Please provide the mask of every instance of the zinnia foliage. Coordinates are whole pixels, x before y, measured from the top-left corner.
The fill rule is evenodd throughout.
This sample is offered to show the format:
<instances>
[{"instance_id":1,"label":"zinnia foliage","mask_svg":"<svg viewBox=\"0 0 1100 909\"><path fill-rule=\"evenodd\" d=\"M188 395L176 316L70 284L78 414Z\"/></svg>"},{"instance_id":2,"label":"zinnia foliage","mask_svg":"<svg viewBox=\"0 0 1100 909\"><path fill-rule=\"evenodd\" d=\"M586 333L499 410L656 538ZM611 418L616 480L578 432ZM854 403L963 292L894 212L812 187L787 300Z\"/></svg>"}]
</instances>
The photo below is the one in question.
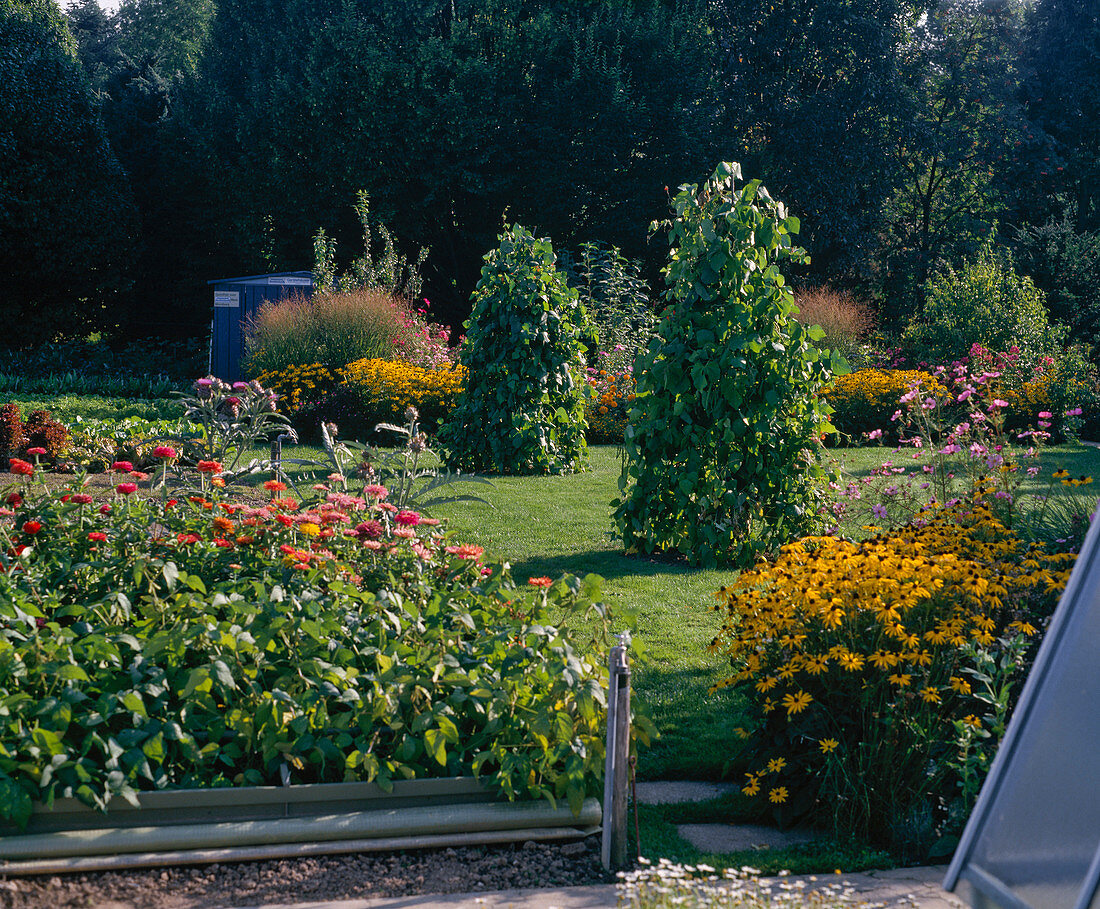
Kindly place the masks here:
<instances>
[{"instance_id":1,"label":"zinnia foliage","mask_svg":"<svg viewBox=\"0 0 1100 909\"><path fill-rule=\"evenodd\" d=\"M756 180L736 189L740 166L723 162L704 185L683 185L673 200L675 219L668 224L671 250L665 273L667 306L655 338L636 363L637 395L626 433L626 458L615 516L627 548L645 552L678 551L696 564L751 562L754 555L805 532L816 523L820 484L827 475L816 459L821 434L832 429L827 419L828 407L818 395L834 371L848 371L836 355L831 365L810 343L822 330L803 327L793 317L794 299L777 267L783 261L805 262L805 252L791 244L799 224Z\"/></svg>"}]
</instances>

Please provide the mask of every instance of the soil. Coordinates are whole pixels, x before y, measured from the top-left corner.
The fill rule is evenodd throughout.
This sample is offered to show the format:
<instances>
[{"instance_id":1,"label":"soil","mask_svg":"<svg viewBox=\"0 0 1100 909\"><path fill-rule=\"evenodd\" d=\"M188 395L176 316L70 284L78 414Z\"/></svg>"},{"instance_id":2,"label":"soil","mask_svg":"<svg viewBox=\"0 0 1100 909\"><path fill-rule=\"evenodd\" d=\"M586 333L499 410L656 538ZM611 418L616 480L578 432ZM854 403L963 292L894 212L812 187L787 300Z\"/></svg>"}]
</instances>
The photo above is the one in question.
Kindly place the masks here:
<instances>
[{"instance_id":1,"label":"soil","mask_svg":"<svg viewBox=\"0 0 1100 909\"><path fill-rule=\"evenodd\" d=\"M517 845L314 857L300 859L183 866L132 871L88 873L0 879L0 908L5 909L202 909L256 906L271 903L311 902L542 887L562 887L612 882L600 863L600 838L591 836L584 841L562 845L529 842Z\"/></svg>"}]
</instances>

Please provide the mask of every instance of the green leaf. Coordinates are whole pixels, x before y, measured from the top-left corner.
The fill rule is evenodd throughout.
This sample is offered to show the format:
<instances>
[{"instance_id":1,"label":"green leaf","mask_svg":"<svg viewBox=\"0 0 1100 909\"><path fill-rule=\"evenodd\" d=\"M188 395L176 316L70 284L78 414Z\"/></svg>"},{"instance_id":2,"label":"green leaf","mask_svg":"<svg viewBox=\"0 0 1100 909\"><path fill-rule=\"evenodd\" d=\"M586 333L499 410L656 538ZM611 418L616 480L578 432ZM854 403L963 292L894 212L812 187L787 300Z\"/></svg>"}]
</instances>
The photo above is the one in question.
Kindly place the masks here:
<instances>
[{"instance_id":1,"label":"green leaf","mask_svg":"<svg viewBox=\"0 0 1100 909\"><path fill-rule=\"evenodd\" d=\"M427 754L441 766L446 766L447 759L445 743L446 738L442 730L433 728L426 731L423 738L424 747Z\"/></svg>"}]
</instances>

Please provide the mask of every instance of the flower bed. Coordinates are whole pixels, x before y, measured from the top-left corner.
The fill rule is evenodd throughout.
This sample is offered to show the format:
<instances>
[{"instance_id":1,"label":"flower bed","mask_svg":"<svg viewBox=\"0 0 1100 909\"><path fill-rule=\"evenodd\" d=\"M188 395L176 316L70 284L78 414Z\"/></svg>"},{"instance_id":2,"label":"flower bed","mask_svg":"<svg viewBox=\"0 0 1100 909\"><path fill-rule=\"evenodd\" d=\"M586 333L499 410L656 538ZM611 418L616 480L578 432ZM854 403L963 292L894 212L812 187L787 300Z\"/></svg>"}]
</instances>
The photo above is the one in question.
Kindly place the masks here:
<instances>
[{"instance_id":1,"label":"flower bed","mask_svg":"<svg viewBox=\"0 0 1100 909\"><path fill-rule=\"evenodd\" d=\"M1068 579L1075 557L1021 541L978 497L949 508L933 508L912 524L858 543L831 538L809 538L783 548L777 561L742 574L734 586L717 593L726 620L711 647L738 668L726 684L741 685L758 726L749 743L750 765L742 790L786 824L799 819L832 823L838 832L875 837L895 845L927 850L938 837L957 829L968 812L1004 728L1014 684L1023 677L1028 639L1043 627Z\"/></svg>"},{"instance_id":2,"label":"flower bed","mask_svg":"<svg viewBox=\"0 0 1100 909\"><path fill-rule=\"evenodd\" d=\"M388 505L384 487L368 487L363 498L329 492L312 508L279 496L281 483L270 482L273 499L264 507L242 507L211 492L177 499L138 499L134 483L122 482L103 500L77 487L51 493L34 482L32 465L14 461L17 484L5 491L0 528L0 818L23 823L34 802L69 796L98 807L141 790L312 782L367 780L387 788L396 779L474 774L506 797L564 797L573 808L597 789L602 769L602 655L562 623L573 609L598 609L599 579L563 579L545 587L516 586L502 565L483 565L478 547L453 545L430 518Z\"/></svg>"}]
</instances>

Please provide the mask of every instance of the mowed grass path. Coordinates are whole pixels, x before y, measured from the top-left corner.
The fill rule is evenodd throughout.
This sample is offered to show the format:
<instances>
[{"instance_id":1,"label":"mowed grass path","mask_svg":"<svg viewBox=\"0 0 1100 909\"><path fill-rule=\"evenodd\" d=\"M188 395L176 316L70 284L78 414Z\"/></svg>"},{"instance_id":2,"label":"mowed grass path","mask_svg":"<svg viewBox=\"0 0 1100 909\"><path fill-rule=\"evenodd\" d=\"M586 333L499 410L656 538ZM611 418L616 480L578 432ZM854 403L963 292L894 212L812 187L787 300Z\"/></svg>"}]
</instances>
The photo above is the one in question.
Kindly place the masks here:
<instances>
[{"instance_id":1,"label":"mowed grass path","mask_svg":"<svg viewBox=\"0 0 1100 909\"><path fill-rule=\"evenodd\" d=\"M531 577L597 573L605 579L604 598L613 611L633 613L634 634L641 653L634 660L634 690L663 735L653 747L641 751L638 769L639 778L716 779L728 774L741 742L734 730L743 723L739 696L728 689L713 695L708 691L730 668L705 650L719 628L720 615L713 610L715 590L735 580L737 571L707 571L680 563L625 555L621 541L614 534L611 502L617 495L621 463L617 447L592 447L590 469L580 474L556 477L493 477L491 487L479 484L451 487L457 492L469 492L487 499L492 504L455 503L435 509L434 515L445 518L456 540L481 544L491 556L511 562L513 576L521 583ZM1064 445L1044 452L1040 477L1025 483L1025 492L1045 492L1050 473L1057 469L1097 477L1098 483L1081 491L1100 495L1100 450L1082 445ZM836 449L832 453L853 476L864 476L894 452L890 448ZM311 456L303 447L288 456Z\"/></svg>"}]
</instances>

